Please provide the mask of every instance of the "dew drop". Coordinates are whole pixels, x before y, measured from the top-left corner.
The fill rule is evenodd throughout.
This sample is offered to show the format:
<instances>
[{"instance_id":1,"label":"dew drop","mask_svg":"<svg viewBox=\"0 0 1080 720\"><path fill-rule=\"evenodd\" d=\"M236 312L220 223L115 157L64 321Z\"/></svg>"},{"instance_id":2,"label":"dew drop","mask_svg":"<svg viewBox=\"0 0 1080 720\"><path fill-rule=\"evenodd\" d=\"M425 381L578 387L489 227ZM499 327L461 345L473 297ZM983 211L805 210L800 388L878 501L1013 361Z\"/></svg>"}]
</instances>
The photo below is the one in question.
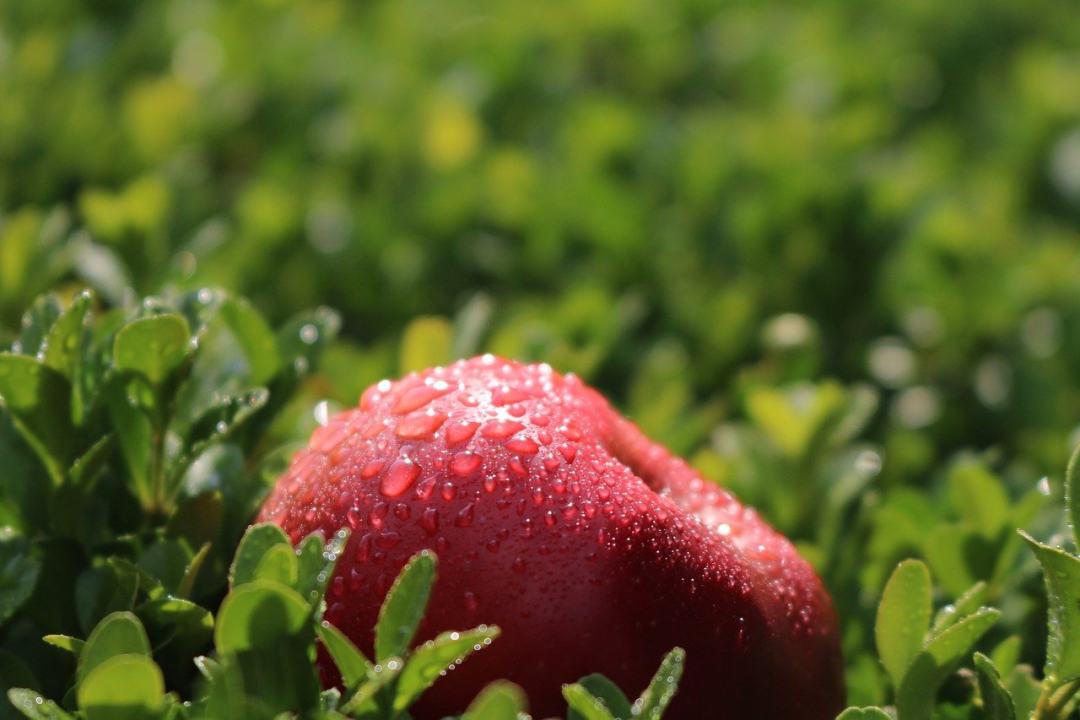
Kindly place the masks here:
<instances>
[{"instance_id":1,"label":"dew drop","mask_svg":"<svg viewBox=\"0 0 1080 720\"><path fill-rule=\"evenodd\" d=\"M474 503L468 503L460 510L455 518L454 523L457 527L466 528L472 525L474 518Z\"/></svg>"},{"instance_id":2,"label":"dew drop","mask_svg":"<svg viewBox=\"0 0 1080 720\"><path fill-rule=\"evenodd\" d=\"M384 532L376 537L375 542L376 546L384 550L390 550L397 546L401 540L401 536L398 532Z\"/></svg>"},{"instance_id":3,"label":"dew drop","mask_svg":"<svg viewBox=\"0 0 1080 720\"><path fill-rule=\"evenodd\" d=\"M507 438L522 430L525 427L519 422L507 420L496 420L486 424L480 432L485 438L502 440Z\"/></svg>"},{"instance_id":4,"label":"dew drop","mask_svg":"<svg viewBox=\"0 0 1080 720\"><path fill-rule=\"evenodd\" d=\"M539 446L536 442L528 438L514 438L506 443L507 450L522 455L533 455L538 452Z\"/></svg>"},{"instance_id":5,"label":"dew drop","mask_svg":"<svg viewBox=\"0 0 1080 720\"><path fill-rule=\"evenodd\" d=\"M433 477L429 477L419 482L416 487L416 496L422 500L426 500L430 498L434 490L436 483L436 479Z\"/></svg>"},{"instance_id":6,"label":"dew drop","mask_svg":"<svg viewBox=\"0 0 1080 720\"><path fill-rule=\"evenodd\" d=\"M382 459L376 459L365 464L361 470L361 478L366 479L370 479L382 471L386 461Z\"/></svg>"},{"instance_id":7,"label":"dew drop","mask_svg":"<svg viewBox=\"0 0 1080 720\"><path fill-rule=\"evenodd\" d=\"M399 422L394 431L397 437L409 440L421 440L431 438L436 430L445 422L447 417L444 413L428 412L410 414Z\"/></svg>"},{"instance_id":8,"label":"dew drop","mask_svg":"<svg viewBox=\"0 0 1080 720\"><path fill-rule=\"evenodd\" d=\"M482 460L482 456L469 452L459 452L452 457L449 464L449 469L451 473L460 477L466 477L472 474L480 467Z\"/></svg>"},{"instance_id":9,"label":"dew drop","mask_svg":"<svg viewBox=\"0 0 1080 720\"><path fill-rule=\"evenodd\" d=\"M412 412L425 406L435 399L449 392L449 387L438 387L426 385L419 385L403 392L391 410L396 414L404 414Z\"/></svg>"},{"instance_id":10,"label":"dew drop","mask_svg":"<svg viewBox=\"0 0 1080 720\"><path fill-rule=\"evenodd\" d=\"M321 426L325 427L329 421L329 405L328 401L324 400L316 404L313 413L316 422Z\"/></svg>"},{"instance_id":11,"label":"dew drop","mask_svg":"<svg viewBox=\"0 0 1080 720\"><path fill-rule=\"evenodd\" d=\"M380 482L380 492L389 497L395 497L399 496L409 489L420 473L420 467L410 459L402 458L392 463L387 472Z\"/></svg>"},{"instance_id":12,"label":"dew drop","mask_svg":"<svg viewBox=\"0 0 1080 720\"><path fill-rule=\"evenodd\" d=\"M445 501L449 501L453 500L457 493L457 487L451 482L444 482L441 488L441 495Z\"/></svg>"},{"instance_id":13,"label":"dew drop","mask_svg":"<svg viewBox=\"0 0 1080 720\"><path fill-rule=\"evenodd\" d=\"M421 515L419 523L421 527L428 536L432 536L438 531L439 523L439 514L437 509L433 507L429 507L425 509Z\"/></svg>"},{"instance_id":14,"label":"dew drop","mask_svg":"<svg viewBox=\"0 0 1080 720\"><path fill-rule=\"evenodd\" d=\"M492 403L497 406L503 406L524 401L530 397L520 389L503 386L494 390L492 394Z\"/></svg>"},{"instance_id":15,"label":"dew drop","mask_svg":"<svg viewBox=\"0 0 1080 720\"><path fill-rule=\"evenodd\" d=\"M463 443L472 438L479 426L479 422L459 421L448 426L445 432L446 442L448 446L452 447Z\"/></svg>"},{"instance_id":16,"label":"dew drop","mask_svg":"<svg viewBox=\"0 0 1080 720\"><path fill-rule=\"evenodd\" d=\"M389 508L385 502L377 502L373 507L369 517L369 521L372 526L377 529L382 529L383 521L386 516Z\"/></svg>"}]
</instances>

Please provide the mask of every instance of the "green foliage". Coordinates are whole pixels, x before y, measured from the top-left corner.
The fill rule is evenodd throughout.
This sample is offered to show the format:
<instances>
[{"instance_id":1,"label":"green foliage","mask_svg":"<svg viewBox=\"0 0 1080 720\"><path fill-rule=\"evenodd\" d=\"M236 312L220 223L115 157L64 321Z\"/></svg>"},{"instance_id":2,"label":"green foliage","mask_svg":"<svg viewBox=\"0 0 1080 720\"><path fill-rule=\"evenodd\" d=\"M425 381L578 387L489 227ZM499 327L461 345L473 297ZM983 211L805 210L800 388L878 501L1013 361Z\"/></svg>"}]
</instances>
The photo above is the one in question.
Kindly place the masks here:
<instances>
[{"instance_id":1,"label":"green foliage","mask_svg":"<svg viewBox=\"0 0 1080 720\"><path fill-rule=\"evenodd\" d=\"M999 610L980 606L987 593L987 585L979 582L953 603L942 608L930 626L932 591L930 573L922 562L908 559L897 566L885 586L878 608L875 630L880 657L896 691L894 712L898 720L926 720L948 716L942 706L935 709L939 689L1001 617ZM1019 530L1042 566L1048 600L1046 652L1042 683L1035 682L1030 666L1017 664L1019 639L1014 636L1001 642L991 656L976 651L971 659L975 672L968 676L965 706L978 708L978 716L992 720L1062 720L1073 715L1080 686L1080 666L1077 655L1080 644L1080 620L1076 600L1080 595L1080 557L1067 550L1042 543ZM1067 471L1066 514L1071 525L1075 512L1075 453ZM882 708L851 708L840 715L837 720L890 716ZM964 712L954 703L951 712Z\"/></svg>"},{"instance_id":2,"label":"green foliage","mask_svg":"<svg viewBox=\"0 0 1080 720\"><path fill-rule=\"evenodd\" d=\"M569 705L568 720L630 720L638 718L645 720L659 720L675 693L683 670L685 652L680 648L675 648L664 657L659 668L647 687L632 705L619 688L602 675L592 675L584 677L576 683L563 685L563 694Z\"/></svg>"}]
</instances>

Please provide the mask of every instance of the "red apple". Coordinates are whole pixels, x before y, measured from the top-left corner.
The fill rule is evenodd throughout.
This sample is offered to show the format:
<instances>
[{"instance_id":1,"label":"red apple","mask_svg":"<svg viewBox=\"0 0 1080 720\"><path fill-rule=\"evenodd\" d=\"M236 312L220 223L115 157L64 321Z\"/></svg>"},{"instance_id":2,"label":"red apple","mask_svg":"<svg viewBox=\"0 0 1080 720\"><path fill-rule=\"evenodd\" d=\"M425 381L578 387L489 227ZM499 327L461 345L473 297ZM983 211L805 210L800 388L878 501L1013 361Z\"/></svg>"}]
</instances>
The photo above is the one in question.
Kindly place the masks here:
<instances>
[{"instance_id":1,"label":"red apple","mask_svg":"<svg viewBox=\"0 0 1080 720\"><path fill-rule=\"evenodd\" d=\"M340 413L313 434L309 447L299 453L264 505L259 520L278 522L295 541L311 532L349 526L353 533L327 594L327 618L370 654L378 609L390 584L411 554L428 547L439 555L439 574L420 639L482 623L499 625L503 636L434 686L415 708L417 719L460 713L486 682L503 677L524 687L535 717L564 714L561 685L593 672L604 673L632 695L644 688L664 653L677 645L687 650L685 676L667 718L831 720L843 701L842 672L835 613L819 579L788 541L737 500L645 436L574 375L560 375L544 364L529 365L485 356L379 383L364 392L358 408Z\"/></svg>"}]
</instances>

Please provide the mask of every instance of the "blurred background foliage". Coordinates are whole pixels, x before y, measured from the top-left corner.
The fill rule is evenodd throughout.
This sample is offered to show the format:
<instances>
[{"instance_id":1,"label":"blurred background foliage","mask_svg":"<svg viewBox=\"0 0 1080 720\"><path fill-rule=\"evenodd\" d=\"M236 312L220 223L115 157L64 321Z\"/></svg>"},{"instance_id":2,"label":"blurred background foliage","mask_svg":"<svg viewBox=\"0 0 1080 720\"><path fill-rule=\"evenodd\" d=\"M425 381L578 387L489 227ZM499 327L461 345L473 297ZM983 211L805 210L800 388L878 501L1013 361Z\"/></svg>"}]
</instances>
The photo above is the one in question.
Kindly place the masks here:
<instances>
[{"instance_id":1,"label":"blurred background foliage","mask_svg":"<svg viewBox=\"0 0 1080 720\"><path fill-rule=\"evenodd\" d=\"M1013 526L1061 530L1039 498L1060 493L1059 479L1080 418L1080 25L1071 4L1045 0L916 0L904 3L559 0L532 4L455 0L151 1L14 0L0 5L0 343L14 339L23 311L42 290L94 288L107 305L131 304L142 294L215 286L248 296L276 327L299 309L325 303L341 311L344 327L279 435L300 440L315 422L309 409L322 398L344 407L377 378L482 351L547 362L595 383L647 431L749 501L799 542L832 587L844 618L853 703L879 702L886 690L868 635L875 599L896 559L914 554L928 559L947 600L981 579L1005 614L998 632L1021 636L1027 661L1040 660L1043 604L1035 563L1017 550Z\"/></svg>"}]
</instances>

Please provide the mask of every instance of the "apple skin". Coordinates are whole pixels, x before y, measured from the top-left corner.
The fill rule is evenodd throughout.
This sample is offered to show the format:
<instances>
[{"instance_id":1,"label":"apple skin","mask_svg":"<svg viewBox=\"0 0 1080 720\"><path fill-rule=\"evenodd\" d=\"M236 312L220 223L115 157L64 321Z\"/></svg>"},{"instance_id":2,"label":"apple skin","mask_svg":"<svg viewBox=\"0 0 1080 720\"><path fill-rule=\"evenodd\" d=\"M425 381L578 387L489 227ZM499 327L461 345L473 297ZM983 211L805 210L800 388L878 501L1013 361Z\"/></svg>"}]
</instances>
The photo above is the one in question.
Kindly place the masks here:
<instances>
[{"instance_id":1,"label":"apple skin","mask_svg":"<svg viewBox=\"0 0 1080 720\"><path fill-rule=\"evenodd\" d=\"M414 708L416 719L459 713L487 682L504 677L525 688L534 718L565 714L560 685L599 671L633 696L646 686L663 655L675 645L687 650L685 675L666 718L831 720L843 706L842 666L835 613L820 580L794 547L755 513L643 434L575 375L561 375L544 364L527 365L485 355L378 384L365 391L358 408L342 412L314 432L309 447L298 453L264 504L258 520L279 523L295 542L317 529L328 535L347 525L353 532L327 593L327 618L370 655L379 607L391 583L409 557L427 547L439 557L438 578L418 639L482 624L499 625L503 636L434 685ZM320 659L325 683L337 681L331 662Z\"/></svg>"}]
</instances>

